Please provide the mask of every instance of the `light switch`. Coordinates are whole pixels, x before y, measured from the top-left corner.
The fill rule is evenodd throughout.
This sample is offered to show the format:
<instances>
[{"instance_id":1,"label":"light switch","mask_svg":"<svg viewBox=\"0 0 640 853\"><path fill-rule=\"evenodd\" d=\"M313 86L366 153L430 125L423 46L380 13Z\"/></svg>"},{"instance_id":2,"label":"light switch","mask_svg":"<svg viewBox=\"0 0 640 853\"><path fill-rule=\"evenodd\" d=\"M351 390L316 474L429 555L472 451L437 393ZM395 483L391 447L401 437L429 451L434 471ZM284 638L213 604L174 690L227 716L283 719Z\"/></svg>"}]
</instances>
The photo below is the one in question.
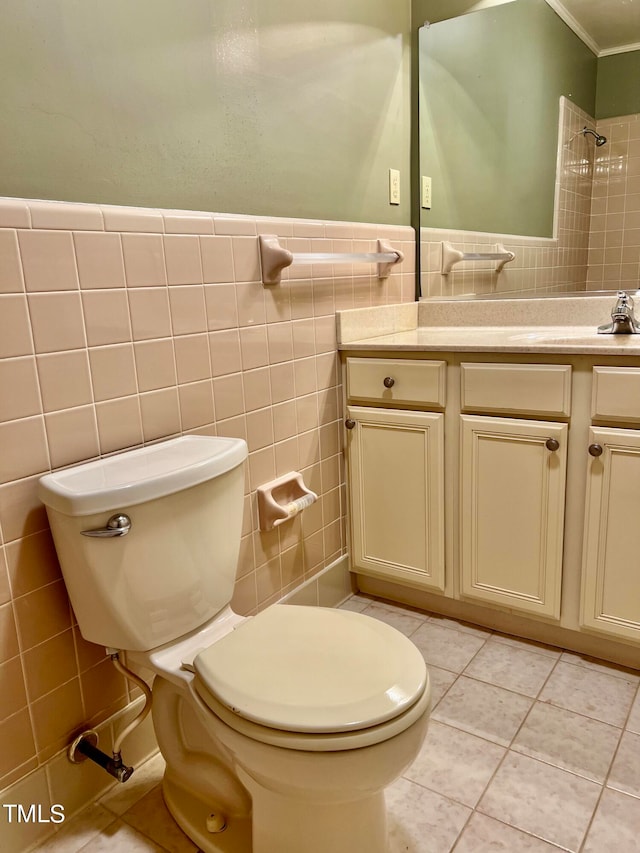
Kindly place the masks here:
<instances>
[{"instance_id":1,"label":"light switch","mask_svg":"<svg viewBox=\"0 0 640 853\"><path fill-rule=\"evenodd\" d=\"M432 204L432 182L431 177L426 176L422 176L422 193L421 204L422 208L430 209Z\"/></svg>"},{"instance_id":2,"label":"light switch","mask_svg":"<svg viewBox=\"0 0 640 853\"><path fill-rule=\"evenodd\" d=\"M399 170L393 169L389 169L389 204L400 204L400 174Z\"/></svg>"}]
</instances>

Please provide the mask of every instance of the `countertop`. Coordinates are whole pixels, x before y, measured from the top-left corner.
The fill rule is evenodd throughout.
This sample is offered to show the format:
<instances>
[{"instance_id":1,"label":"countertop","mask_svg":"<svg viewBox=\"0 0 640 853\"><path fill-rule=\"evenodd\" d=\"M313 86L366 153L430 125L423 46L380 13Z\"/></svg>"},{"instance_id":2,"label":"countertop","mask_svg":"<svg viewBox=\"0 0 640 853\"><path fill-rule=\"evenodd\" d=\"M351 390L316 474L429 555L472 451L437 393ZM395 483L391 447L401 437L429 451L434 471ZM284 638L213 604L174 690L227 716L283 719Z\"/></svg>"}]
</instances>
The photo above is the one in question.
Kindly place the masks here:
<instances>
[{"instance_id":1,"label":"countertop","mask_svg":"<svg viewBox=\"0 0 640 853\"><path fill-rule=\"evenodd\" d=\"M423 327L341 343L338 349L353 351L359 350L432 351L546 353L562 353L640 356L640 335L597 335L592 327L442 327Z\"/></svg>"},{"instance_id":2,"label":"countertop","mask_svg":"<svg viewBox=\"0 0 640 853\"><path fill-rule=\"evenodd\" d=\"M353 351L438 351L640 356L640 335L616 334L597 334L597 326L608 322L616 293L611 296L513 301L500 299L490 302L466 301L426 301L340 311L336 312L338 349Z\"/></svg>"}]
</instances>

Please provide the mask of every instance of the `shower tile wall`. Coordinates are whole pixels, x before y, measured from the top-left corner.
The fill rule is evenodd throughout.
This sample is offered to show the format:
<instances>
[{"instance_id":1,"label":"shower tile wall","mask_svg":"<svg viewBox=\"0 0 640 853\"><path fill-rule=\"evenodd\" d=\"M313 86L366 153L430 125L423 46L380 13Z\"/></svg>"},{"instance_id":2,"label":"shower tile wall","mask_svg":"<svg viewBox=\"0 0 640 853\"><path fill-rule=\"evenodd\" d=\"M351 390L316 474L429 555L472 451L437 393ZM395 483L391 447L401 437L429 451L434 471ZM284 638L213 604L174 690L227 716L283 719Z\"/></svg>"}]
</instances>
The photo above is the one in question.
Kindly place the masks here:
<instances>
[{"instance_id":1,"label":"shower tile wall","mask_svg":"<svg viewBox=\"0 0 640 853\"><path fill-rule=\"evenodd\" d=\"M129 703L133 695L104 657L104 650L82 640L67 598L43 508L35 496L40 473L185 432L244 437L249 446L240 564L233 605L244 615L259 610L345 554L345 514L340 377L335 338L335 310L414 300L413 231L406 227L243 217L7 199L0 200L0 790L58 754L73 733L100 722ZM298 266L286 271L281 286L262 286L256 234L277 233L292 251L375 251L377 236L387 239L406 253L402 269L381 283L371 265ZM300 470L321 499L285 527L267 534L258 532L255 487L290 470Z\"/></svg>"},{"instance_id":2,"label":"shower tile wall","mask_svg":"<svg viewBox=\"0 0 640 853\"><path fill-rule=\"evenodd\" d=\"M591 180L596 149L592 138L585 139L581 132L584 125L595 126L592 118L565 98L561 98L561 137L564 141L558 173L557 200L557 240L532 238L464 231L450 231L426 228L421 229L422 297L458 296L463 294L516 293L532 295L584 290L587 276L591 198ZM455 266L449 275L441 275L441 241L449 241L458 249L468 252L492 252L499 241L516 254L515 260L507 265L500 274L495 274L495 262L469 262Z\"/></svg>"},{"instance_id":3,"label":"shower tile wall","mask_svg":"<svg viewBox=\"0 0 640 853\"><path fill-rule=\"evenodd\" d=\"M640 115L636 114L598 121L597 131L608 138L608 143L597 149L593 185L587 290L609 289L637 289L640 281Z\"/></svg>"}]
</instances>

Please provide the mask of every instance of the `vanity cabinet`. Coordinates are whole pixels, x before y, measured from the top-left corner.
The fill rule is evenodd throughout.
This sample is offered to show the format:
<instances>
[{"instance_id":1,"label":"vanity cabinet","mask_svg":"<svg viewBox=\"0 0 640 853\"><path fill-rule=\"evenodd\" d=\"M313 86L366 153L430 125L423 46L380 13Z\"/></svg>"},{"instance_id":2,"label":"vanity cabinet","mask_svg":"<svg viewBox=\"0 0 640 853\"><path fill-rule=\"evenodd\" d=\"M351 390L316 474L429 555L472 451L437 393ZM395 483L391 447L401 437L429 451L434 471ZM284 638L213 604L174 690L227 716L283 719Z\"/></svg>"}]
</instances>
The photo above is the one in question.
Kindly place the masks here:
<instances>
[{"instance_id":1,"label":"vanity cabinet","mask_svg":"<svg viewBox=\"0 0 640 853\"><path fill-rule=\"evenodd\" d=\"M566 467L567 425L559 423L461 415L460 481L461 591L463 596L557 619L560 615Z\"/></svg>"},{"instance_id":2,"label":"vanity cabinet","mask_svg":"<svg viewBox=\"0 0 640 853\"><path fill-rule=\"evenodd\" d=\"M629 428L592 426L589 431L588 460L581 596L581 625L588 630L640 643L640 557L636 532L640 518L640 429L630 428L640 423L640 368L594 367L593 376L592 419L599 421L629 424Z\"/></svg>"},{"instance_id":3,"label":"vanity cabinet","mask_svg":"<svg viewBox=\"0 0 640 853\"><path fill-rule=\"evenodd\" d=\"M627 359L568 354L444 352L346 353L344 357L346 437L352 566L363 591L490 627L637 667L640 636L640 559L636 531L640 522L640 356Z\"/></svg>"},{"instance_id":4,"label":"vanity cabinet","mask_svg":"<svg viewBox=\"0 0 640 853\"><path fill-rule=\"evenodd\" d=\"M565 492L567 459L567 425L541 418L569 417L571 395L571 365L464 362L460 364L461 412L491 413L492 417L470 414L460 415L460 567L462 596L556 619L560 617ZM519 414L517 419L502 415Z\"/></svg>"},{"instance_id":5,"label":"vanity cabinet","mask_svg":"<svg viewBox=\"0 0 640 853\"><path fill-rule=\"evenodd\" d=\"M371 576L385 578L420 588L438 591L444 590L444 417L442 413L423 411L428 408L443 408L445 400L445 362L438 360L409 360L348 358L346 380L349 402L371 403L375 406L349 405L347 409L347 444L350 478L352 553L354 565ZM409 405L419 407L420 411L401 408Z\"/></svg>"}]
</instances>

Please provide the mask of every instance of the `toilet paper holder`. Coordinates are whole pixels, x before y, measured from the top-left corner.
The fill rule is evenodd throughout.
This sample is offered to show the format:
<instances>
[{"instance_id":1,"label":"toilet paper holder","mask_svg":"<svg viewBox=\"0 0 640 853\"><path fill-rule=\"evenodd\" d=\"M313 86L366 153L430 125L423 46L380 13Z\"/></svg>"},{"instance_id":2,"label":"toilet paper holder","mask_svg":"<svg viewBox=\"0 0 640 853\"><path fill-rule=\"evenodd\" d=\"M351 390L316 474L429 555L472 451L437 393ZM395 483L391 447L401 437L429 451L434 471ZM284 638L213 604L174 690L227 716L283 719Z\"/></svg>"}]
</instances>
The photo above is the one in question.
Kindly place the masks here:
<instances>
[{"instance_id":1,"label":"toilet paper holder","mask_svg":"<svg viewBox=\"0 0 640 853\"><path fill-rule=\"evenodd\" d=\"M270 530L293 518L318 499L318 495L304 484L302 474L296 471L292 471L257 488L260 529L264 531Z\"/></svg>"}]
</instances>

